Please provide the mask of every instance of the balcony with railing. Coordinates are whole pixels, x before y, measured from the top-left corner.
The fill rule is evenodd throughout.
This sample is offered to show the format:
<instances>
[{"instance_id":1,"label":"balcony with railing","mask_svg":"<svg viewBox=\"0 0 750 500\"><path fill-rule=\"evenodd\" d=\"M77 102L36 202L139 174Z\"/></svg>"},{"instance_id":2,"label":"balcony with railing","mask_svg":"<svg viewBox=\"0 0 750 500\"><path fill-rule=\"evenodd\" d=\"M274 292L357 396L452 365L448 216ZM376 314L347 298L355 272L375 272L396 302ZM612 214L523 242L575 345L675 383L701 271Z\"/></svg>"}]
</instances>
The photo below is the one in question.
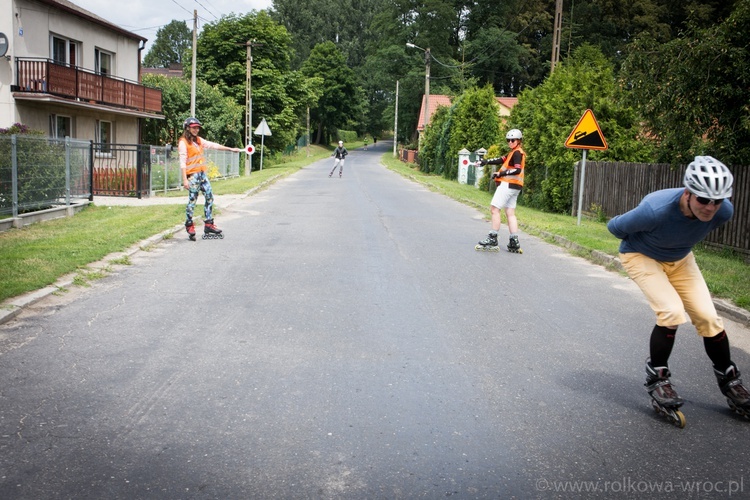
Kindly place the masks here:
<instances>
[{"instance_id":1,"label":"balcony with railing","mask_svg":"<svg viewBox=\"0 0 750 500\"><path fill-rule=\"evenodd\" d=\"M28 58L16 58L16 84L12 90L16 92L46 94L78 101L106 105L155 114L162 112L162 90L152 88L124 79L65 64L58 63L50 59Z\"/></svg>"}]
</instances>

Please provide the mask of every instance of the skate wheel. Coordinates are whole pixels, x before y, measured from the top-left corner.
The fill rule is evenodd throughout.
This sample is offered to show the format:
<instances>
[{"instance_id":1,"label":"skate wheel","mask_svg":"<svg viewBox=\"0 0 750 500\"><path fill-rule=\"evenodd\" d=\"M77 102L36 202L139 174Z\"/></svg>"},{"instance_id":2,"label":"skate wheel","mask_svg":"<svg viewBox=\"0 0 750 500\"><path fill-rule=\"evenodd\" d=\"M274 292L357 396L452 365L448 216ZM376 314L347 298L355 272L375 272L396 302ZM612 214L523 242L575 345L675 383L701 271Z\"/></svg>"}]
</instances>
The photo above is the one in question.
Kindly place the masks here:
<instances>
[{"instance_id":1,"label":"skate wheel","mask_svg":"<svg viewBox=\"0 0 750 500\"><path fill-rule=\"evenodd\" d=\"M678 409L672 409L663 407L659 405L656 401L652 399L651 402L653 408L658 414L662 415L667 418L670 422L679 428L683 429L686 425L686 419L683 413Z\"/></svg>"},{"instance_id":2,"label":"skate wheel","mask_svg":"<svg viewBox=\"0 0 750 500\"><path fill-rule=\"evenodd\" d=\"M676 426L680 428L684 428L686 425L686 420L684 414L679 410L673 410L671 411L673 422Z\"/></svg>"},{"instance_id":3,"label":"skate wheel","mask_svg":"<svg viewBox=\"0 0 750 500\"><path fill-rule=\"evenodd\" d=\"M727 398L727 402L730 409L739 415L747 419L750 419L750 412L742 407L738 406L737 406L735 402L729 398Z\"/></svg>"}]
</instances>

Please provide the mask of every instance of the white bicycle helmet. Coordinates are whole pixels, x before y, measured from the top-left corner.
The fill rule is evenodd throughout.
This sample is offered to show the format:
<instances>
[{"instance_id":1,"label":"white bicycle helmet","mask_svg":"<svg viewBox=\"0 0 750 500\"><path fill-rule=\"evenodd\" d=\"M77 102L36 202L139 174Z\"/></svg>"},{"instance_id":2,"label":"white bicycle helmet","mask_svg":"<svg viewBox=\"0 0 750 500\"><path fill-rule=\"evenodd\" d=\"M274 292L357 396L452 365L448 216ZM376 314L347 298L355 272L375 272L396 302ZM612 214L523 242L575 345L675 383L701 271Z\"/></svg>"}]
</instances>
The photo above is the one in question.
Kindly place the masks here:
<instances>
[{"instance_id":1,"label":"white bicycle helmet","mask_svg":"<svg viewBox=\"0 0 750 500\"><path fill-rule=\"evenodd\" d=\"M512 129L507 132L506 136L506 140L520 140L523 138L522 133L519 129Z\"/></svg>"},{"instance_id":2,"label":"white bicycle helmet","mask_svg":"<svg viewBox=\"0 0 750 500\"><path fill-rule=\"evenodd\" d=\"M732 192L733 176L727 167L722 163L716 159L710 156L696 156L693 162L689 164L686 170L684 178L684 185L693 195L713 199L722 199L732 197Z\"/></svg>"}]
</instances>

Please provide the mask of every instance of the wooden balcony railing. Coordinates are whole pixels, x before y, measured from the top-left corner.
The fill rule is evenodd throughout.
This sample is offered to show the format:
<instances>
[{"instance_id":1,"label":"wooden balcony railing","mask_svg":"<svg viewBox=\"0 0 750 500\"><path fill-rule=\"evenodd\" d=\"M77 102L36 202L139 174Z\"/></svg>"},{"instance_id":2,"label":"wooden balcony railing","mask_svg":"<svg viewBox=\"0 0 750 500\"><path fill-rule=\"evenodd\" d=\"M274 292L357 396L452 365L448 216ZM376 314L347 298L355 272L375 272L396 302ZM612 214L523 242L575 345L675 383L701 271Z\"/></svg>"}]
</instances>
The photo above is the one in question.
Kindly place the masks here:
<instances>
[{"instance_id":1,"label":"wooden balcony railing","mask_svg":"<svg viewBox=\"0 0 750 500\"><path fill-rule=\"evenodd\" d=\"M49 94L65 98L114 106L141 111L157 113L162 113L162 90L148 87L120 78L97 73L86 69L57 63L49 59L23 58L16 58L16 80L15 91Z\"/></svg>"}]
</instances>

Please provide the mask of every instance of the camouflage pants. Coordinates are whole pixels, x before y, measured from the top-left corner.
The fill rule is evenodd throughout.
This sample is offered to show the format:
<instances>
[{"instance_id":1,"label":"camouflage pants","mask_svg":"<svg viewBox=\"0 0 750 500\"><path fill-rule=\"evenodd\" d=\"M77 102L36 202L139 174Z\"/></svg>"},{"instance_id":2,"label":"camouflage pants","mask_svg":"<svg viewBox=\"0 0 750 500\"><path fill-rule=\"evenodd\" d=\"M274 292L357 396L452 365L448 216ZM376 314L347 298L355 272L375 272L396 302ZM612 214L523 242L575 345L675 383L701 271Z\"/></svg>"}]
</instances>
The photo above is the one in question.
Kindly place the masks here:
<instances>
[{"instance_id":1,"label":"camouflage pants","mask_svg":"<svg viewBox=\"0 0 750 500\"><path fill-rule=\"evenodd\" d=\"M189 199L186 208L186 223L192 222L194 211L199 194L202 190L205 199L204 210L204 221L212 221L212 216L213 202L214 198L210 182L205 172L197 172L188 177L189 187Z\"/></svg>"}]
</instances>

